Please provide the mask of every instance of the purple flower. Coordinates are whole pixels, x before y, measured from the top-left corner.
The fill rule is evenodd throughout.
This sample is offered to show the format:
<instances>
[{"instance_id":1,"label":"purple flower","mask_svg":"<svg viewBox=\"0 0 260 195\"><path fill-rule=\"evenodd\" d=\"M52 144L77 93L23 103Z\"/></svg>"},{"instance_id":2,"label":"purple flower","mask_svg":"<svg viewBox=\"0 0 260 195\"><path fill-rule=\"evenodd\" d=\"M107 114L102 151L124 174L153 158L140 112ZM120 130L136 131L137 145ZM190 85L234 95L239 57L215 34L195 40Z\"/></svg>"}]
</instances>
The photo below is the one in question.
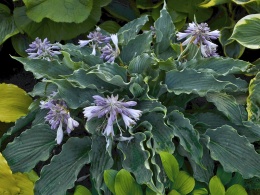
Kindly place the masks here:
<instances>
[{"instance_id":1,"label":"purple flower","mask_svg":"<svg viewBox=\"0 0 260 195\"><path fill-rule=\"evenodd\" d=\"M136 121L140 119L139 118L141 115L142 111L129 108L129 107L134 106L137 104L135 101L131 101L125 102L122 100L118 100L118 95L114 97L112 94L110 98L108 95L106 99L98 95L96 95L92 97L96 100L94 100L95 106L91 106L84 108L83 112L84 116L87 120L88 121L93 118L96 117L100 118L104 116L107 120L107 124L105 130L104 128L103 134L107 139L108 142L108 137L113 137L115 134L113 129L113 125L115 121L116 122L119 128L120 132L120 136L122 136L122 128L119 126L117 118L118 115L122 115L121 116L124 122L125 126L126 129L131 127L131 126L136 124L135 120Z\"/></svg>"},{"instance_id":2,"label":"purple flower","mask_svg":"<svg viewBox=\"0 0 260 195\"><path fill-rule=\"evenodd\" d=\"M217 45L211 42L212 39L216 39L220 36L220 32L218 30L210 31L210 29L208 26L208 24L204 23L198 24L194 22L191 23L190 22L188 28L183 32L185 33L179 32L177 34L177 39L180 40L186 38L188 38L181 44L183 45L187 45L191 42L195 44L200 46L201 48L202 55L205 57L218 56L216 52Z\"/></svg>"},{"instance_id":3,"label":"purple flower","mask_svg":"<svg viewBox=\"0 0 260 195\"><path fill-rule=\"evenodd\" d=\"M50 61L52 57L56 55L61 54L58 50L61 49L55 44L51 44L46 37L43 41L37 37L34 42L32 42L29 46L29 48L25 50L29 56L27 57L34 59L44 59Z\"/></svg>"},{"instance_id":4,"label":"purple flower","mask_svg":"<svg viewBox=\"0 0 260 195\"><path fill-rule=\"evenodd\" d=\"M92 32L90 32L88 36L87 36L89 40L79 40L80 47L84 47L84 46L89 44L90 43L91 43L91 47L93 47L92 54L92 55L96 55L96 48L98 48L98 46L104 43L109 43L111 39L109 36L101 35L103 34L99 31L102 30L98 27L97 26L96 31Z\"/></svg>"},{"instance_id":5,"label":"purple flower","mask_svg":"<svg viewBox=\"0 0 260 195\"><path fill-rule=\"evenodd\" d=\"M101 58L110 63L113 63L116 57L119 56L120 52L118 45L118 39L117 34L112 34L111 37L111 39L115 47L114 49L111 45L112 44L107 43L107 45L106 45L101 49L101 53L102 53L100 57Z\"/></svg>"},{"instance_id":6,"label":"purple flower","mask_svg":"<svg viewBox=\"0 0 260 195\"><path fill-rule=\"evenodd\" d=\"M73 129L74 130L75 127L78 127L79 123L71 117L66 104L65 101L61 100L55 100L51 98L53 97L48 97L50 98L46 101L41 101L40 104L41 104L40 107L42 109L49 109L49 113L48 111L46 118L45 116L45 121L49 122L50 126L51 124L51 129L57 129L57 134L56 138L57 144L60 144L62 142L63 138L63 127L66 126L66 130L69 135Z\"/></svg>"}]
</instances>

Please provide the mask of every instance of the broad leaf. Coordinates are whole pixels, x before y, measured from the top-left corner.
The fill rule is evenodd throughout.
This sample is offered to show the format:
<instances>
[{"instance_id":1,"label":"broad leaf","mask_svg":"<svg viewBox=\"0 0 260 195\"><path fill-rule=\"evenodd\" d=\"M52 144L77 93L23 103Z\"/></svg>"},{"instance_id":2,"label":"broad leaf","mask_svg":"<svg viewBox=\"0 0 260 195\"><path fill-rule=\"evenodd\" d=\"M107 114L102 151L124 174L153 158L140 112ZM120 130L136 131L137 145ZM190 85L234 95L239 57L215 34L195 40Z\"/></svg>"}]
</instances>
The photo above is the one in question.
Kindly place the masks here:
<instances>
[{"instance_id":1,"label":"broad leaf","mask_svg":"<svg viewBox=\"0 0 260 195\"><path fill-rule=\"evenodd\" d=\"M60 153L52 158L50 164L46 166L42 169L40 179L36 182L35 189L35 195L47 195L54 194L61 195L65 194L66 190L73 187L79 173L81 169L85 164L90 163L90 157L89 152L91 148L91 141L89 137L79 138L72 137L63 145L61 153Z\"/></svg>"},{"instance_id":2,"label":"broad leaf","mask_svg":"<svg viewBox=\"0 0 260 195\"><path fill-rule=\"evenodd\" d=\"M175 28L172 21L171 17L167 11L165 6L160 12L160 17L156 20L154 24L156 37L155 53L158 54L160 54L164 52L170 47L171 41L174 35Z\"/></svg>"},{"instance_id":3,"label":"broad leaf","mask_svg":"<svg viewBox=\"0 0 260 195\"><path fill-rule=\"evenodd\" d=\"M207 92L212 91L218 92L226 88L231 87L231 86L236 88L236 86L230 82L226 81L220 81L215 78L212 74L203 72L196 71L192 69L186 69L180 72L180 71L173 70L166 73L165 82L168 88L168 92L173 92L178 95L184 93L188 94L192 93L197 94L201 96L205 96Z\"/></svg>"},{"instance_id":4,"label":"broad leaf","mask_svg":"<svg viewBox=\"0 0 260 195\"><path fill-rule=\"evenodd\" d=\"M92 195L90 191L84 186L80 185L77 185L75 189L75 191L73 195Z\"/></svg>"},{"instance_id":5,"label":"broad leaf","mask_svg":"<svg viewBox=\"0 0 260 195\"><path fill-rule=\"evenodd\" d=\"M117 173L115 180L115 190L116 194L125 195L140 195L144 194L142 192L141 186L136 183L136 182L129 172L123 169Z\"/></svg>"},{"instance_id":6,"label":"broad leaf","mask_svg":"<svg viewBox=\"0 0 260 195\"><path fill-rule=\"evenodd\" d=\"M221 181L217 176L213 176L215 177L212 177L209 183L209 187L210 193L212 195L225 195L225 190L224 186Z\"/></svg>"},{"instance_id":7,"label":"broad leaf","mask_svg":"<svg viewBox=\"0 0 260 195\"><path fill-rule=\"evenodd\" d=\"M26 172L31 170L35 167L38 162L47 160L50 156L50 153L56 144L55 137L56 139L56 131L51 129L50 129L49 125L45 124L39 124L25 131L20 136L15 138L13 142L9 143L6 148L3 152L3 154L8 161L11 168L14 172Z\"/></svg>"},{"instance_id":8,"label":"broad leaf","mask_svg":"<svg viewBox=\"0 0 260 195\"><path fill-rule=\"evenodd\" d=\"M106 147L106 140L104 136L93 136L92 140L92 144L90 153L91 161L91 165L90 169L91 177L92 178L95 189L97 190L99 194L102 194L101 188L102 190L104 187L104 181L103 179L104 171L111 168L113 165L113 160L109 153L107 152Z\"/></svg>"},{"instance_id":9,"label":"broad leaf","mask_svg":"<svg viewBox=\"0 0 260 195\"><path fill-rule=\"evenodd\" d=\"M149 153L148 151L144 149L144 144L143 146L146 137L145 134L141 133L135 133L137 134L133 135L134 138L128 142L129 141L121 141L118 145L118 150L119 148L122 152L124 156L124 160L122 163L123 168L131 172L135 175L136 181L140 184L144 184L150 182L152 177L152 171L149 169L148 164Z\"/></svg>"},{"instance_id":10,"label":"broad leaf","mask_svg":"<svg viewBox=\"0 0 260 195\"><path fill-rule=\"evenodd\" d=\"M191 192L195 186L195 179L188 174L187 172L182 171L181 170L177 176L176 180L173 184L173 189L177 190L180 194L187 194Z\"/></svg>"},{"instance_id":11,"label":"broad leaf","mask_svg":"<svg viewBox=\"0 0 260 195\"><path fill-rule=\"evenodd\" d=\"M225 194L226 195L246 195L248 194L244 188L240 185L239 184L235 184L228 188Z\"/></svg>"},{"instance_id":12,"label":"broad leaf","mask_svg":"<svg viewBox=\"0 0 260 195\"><path fill-rule=\"evenodd\" d=\"M148 17L149 16L145 15L139 18L132 21L126 24L122 27L119 29L118 33L119 43L122 43L127 44L130 40L135 38L144 24L148 21Z\"/></svg>"},{"instance_id":13,"label":"broad leaf","mask_svg":"<svg viewBox=\"0 0 260 195\"><path fill-rule=\"evenodd\" d=\"M48 61L39 59L33 59L18 57L13 57L13 59L15 59L23 64L26 71L28 71L32 72L37 79L44 78L48 78L52 79L56 78L60 78L61 75L67 75L72 73L72 70L67 67L56 60L52 61Z\"/></svg>"},{"instance_id":14,"label":"broad leaf","mask_svg":"<svg viewBox=\"0 0 260 195\"><path fill-rule=\"evenodd\" d=\"M89 15L92 8L93 1L91 0L45 0L39 1L29 0L25 0L23 1L27 9L26 8L26 13L29 18L34 21L38 23L42 21L44 17L45 18L48 18L53 21L55 22L80 23L87 19Z\"/></svg>"},{"instance_id":15,"label":"broad leaf","mask_svg":"<svg viewBox=\"0 0 260 195\"><path fill-rule=\"evenodd\" d=\"M234 28L233 35L232 33L231 39L233 39L237 41L244 46L251 49L259 49L260 47L260 36L258 32L260 31L260 14L251 14L244 17L237 22Z\"/></svg>"},{"instance_id":16,"label":"broad leaf","mask_svg":"<svg viewBox=\"0 0 260 195\"><path fill-rule=\"evenodd\" d=\"M123 47L120 56L122 59L123 63L128 63L135 57L142 54L142 53L147 52L150 50L150 46L152 41L152 34L149 32L138 35L138 36L135 37L135 39L130 40L127 45Z\"/></svg>"},{"instance_id":17,"label":"broad leaf","mask_svg":"<svg viewBox=\"0 0 260 195\"><path fill-rule=\"evenodd\" d=\"M9 38L14 35L19 33L19 31L16 26L13 18L11 14L11 12L7 6L3 4L0 4L0 27L1 25L0 32L0 45L4 42Z\"/></svg>"},{"instance_id":18,"label":"broad leaf","mask_svg":"<svg viewBox=\"0 0 260 195\"><path fill-rule=\"evenodd\" d=\"M202 7L206 8L222 4L229 3L232 1L230 0L207 0L200 4L200 7Z\"/></svg>"},{"instance_id":19,"label":"broad leaf","mask_svg":"<svg viewBox=\"0 0 260 195\"><path fill-rule=\"evenodd\" d=\"M115 194L115 179L118 172L119 171L111 170L105 170L104 173L104 181L106 185L113 194Z\"/></svg>"},{"instance_id":20,"label":"broad leaf","mask_svg":"<svg viewBox=\"0 0 260 195\"><path fill-rule=\"evenodd\" d=\"M15 121L22 116L26 115L28 112L28 108L29 106L32 102L32 98L22 89L15 85L11 84L6 84L2 83L4 84L0 84L0 108L1 106L0 113L0 121L5 122L13 122Z\"/></svg>"},{"instance_id":21,"label":"broad leaf","mask_svg":"<svg viewBox=\"0 0 260 195\"><path fill-rule=\"evenodd\" d=\"M199 141L199 134L193 127L188 119L183 116L183 114L178 111L172 111L168 116L167 124L171 127L174 134L176 136L180 139L180 143L186 151L190 153L191 154L191 158L199 165L201 165L201 161L203 153L203 150L201 145Z\"/></svg>"},{"instance_id":22,"label":"broad leaf","mask_svg":"<svg viewBox=\"0 0 260 195\"><path fill-rule=\"evenodd\" d=\"M259 105L260 97L260 92L259 94L260 86L260 73L258 73L255 78L254 78L250 81L249 88L249 94L247 98L247 109L246 107L248 114L248 119L254 122L255 122L259 121L260 117L259 115L260 109Z\"/></svg>"},{"instance_id":23,"label":"broad leaf","mask_svg":"<svg viewBox=\"0 0 260 195\"><path fill-rule=\"evenodd\" d=\"M220 111L232 122L237 125L242 125L242 120L246 120L243 116L242 114L243 112L233 96L222 93L209 93L206 95L207 101L208 101L213 103L217 108Z\"/></svg>"},{"instance_id":24,"label":"broad leaf","mask_svg":"<svg viewBox=\"0 0 260 195\"><path fill-rule=\"evenodd\" d=\"M164 170L166 173L169 179L173 182L174 182L177 177L179 173L179 165L176 159L172 154L165 152L161 152L159 153L163 166Z\"/></svg>"},{"instance_id":25,"label":"broad leaf","mask_svg":"<svg viewBox=\"0 0 260 195\"><path fill-rule=\"evenodd\" d=\"M236 130L229 126L223 126L214 130L211 129L207 130L206 135L209 136L207 146L211 152L211 156L214 160L218 160L222 165L226 172L238 172L245 178L250 178L254 176L260 176L260 168L258 163L260 159L260 155L255 152L254 148L244 136L240 136L236 131Z\"/></svg>"},{"instance_id":26,"label":"broad leaf","mask_svg":"<svg viewBox=\"0 0 260 195\"><path fill-rule=\"evenodd\" d=\"M164 114L152 112L147 115L142 117L143 122L144 121L148 121L152 126L151 132L153 136L154 142L154 147L155 151L159 152L162 151L173 153L175 149L175 147L172 141L173 136L174 138L174 133L172 128L168 127L165 123L163 118Z\"/></svg>"}]
</instances>

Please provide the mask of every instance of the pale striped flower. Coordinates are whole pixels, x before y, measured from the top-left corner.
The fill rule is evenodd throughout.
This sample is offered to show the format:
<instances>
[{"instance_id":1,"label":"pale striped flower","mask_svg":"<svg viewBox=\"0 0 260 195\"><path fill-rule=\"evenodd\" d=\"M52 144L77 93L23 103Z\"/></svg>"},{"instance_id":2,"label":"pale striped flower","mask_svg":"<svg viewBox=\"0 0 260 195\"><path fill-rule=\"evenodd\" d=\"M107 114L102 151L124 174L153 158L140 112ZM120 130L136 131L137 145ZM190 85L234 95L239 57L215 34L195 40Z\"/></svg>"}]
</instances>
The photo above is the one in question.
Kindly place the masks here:
<instances>
[{"instance_id":1,"label":"pale striped flower","mask_svg":"<svg viewBox=\"0 0 260 195\"><path fill-rule=\"evenodd\" d=\"M126 129L131 127L131 126L136 124L135 120L136 121L140 119L139 118L141 115L142 111L134 109L128 108L134 106L137 104L135 101L129 101L125 102L122 100L118 100L118 95L114 97L112 94L110 98L108 95L106 99L98 95L96 95L92 97L95 99L94 104L95 102L95 106L91 106L84 108L83 114L86 119L87 117L87 121L95 117L102 118L100 117L105 117L107 120L106 126L103 132L103 134L107 139L107 148L109 143L108 140L109 137L113 137L115 135L113 127L113 123L114 125L115 121L119 128L120 132L120 137L122 137L122 129L119 125L118 122L118 118L119 114L123 120Z\"/></svg>"},{"instance_id":2,"label":"pale striped flower","mask_svg":"<svg viewBox=\"0 0 260 195\"><path fill-rule=\"evenodd\" d=\"M49 111L45 117L45 121L49 123L51 127L51 129L57 130L57 134L56 138L57 144L60 144L62 142L64 133L63 130L64 125L66 128L67 133L70 134L73 129L74 131L75 127L78 127L79 123L70 116L70 113L66 104L65 101L61 100L54 100L50 95L50 98L46 101L41 101L40 104L40 108L43 109L49 109Z\"/></svg>"},{"instance_id":3,"label":"pale striped flower","mask_svg":"<svg viewBox=\"0 0 260 195\"><path fill-rule=\"evenodd\" d=\"M49 61L55 56L59 54L61 54L59 46L55 44L51 44L46 37L43 41L41 39L37 37L29 46L29 48L25 50L27 53L29 58L34 59L44 59Z\"/></svg>"}]
</instances>

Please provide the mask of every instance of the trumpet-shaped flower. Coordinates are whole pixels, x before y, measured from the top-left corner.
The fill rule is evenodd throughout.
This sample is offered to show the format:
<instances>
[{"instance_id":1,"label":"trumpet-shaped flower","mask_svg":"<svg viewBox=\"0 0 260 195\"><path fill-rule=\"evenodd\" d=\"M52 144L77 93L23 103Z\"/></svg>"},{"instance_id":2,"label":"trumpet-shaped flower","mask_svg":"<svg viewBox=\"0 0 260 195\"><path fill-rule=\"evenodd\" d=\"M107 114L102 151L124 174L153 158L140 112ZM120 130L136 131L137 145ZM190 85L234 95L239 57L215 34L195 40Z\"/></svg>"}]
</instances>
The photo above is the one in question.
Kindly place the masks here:
<instances>
[{"instance_id":1,"label":"trumpet-shaped flower","mask_svg":"<svg viewBox=\"0 0 260 195\"><path fill-rule=\"evenodd\" d=\"M111 39L115 47L115 48L112 47L110 43L106 44L101 50L102 53L100 57L101 58L110 63L113 63L116 57L119 56L120 52L118 45L118 38L116 34L112 34L111 37Z\"/></svg>"},{"instance_id":2,"label":"trumpet-shaped flower","mask_svg":"<svg viewBox=\"0 0 260 195\"><path fill-rule=\"evenodd\" d=\"M107 36L103 35L100 31L101 30L98 26L96 29L96 31L88 33L90 34L86 37L90 40L79 40L79 43L80 47L84 47L86 45L91 44L92 49L93 47L92 54L92 55L96 55L96 50L98 47L100 45L104 43L109 43L111 39L109 36Z\"/></svg>"},{"instance_id":3,"label":"trumpet-shaped flower","mask_svg":"<svg viewBox=\"0 0 260 195\"><path fill-rule=\"evenodd\" d=\"M91 106L84 108L83 114L86 119L87 117L87 121L95 117L102 118L100 117L105 117L107 120L107 124L103 132L103 135L108 138L109 137L113 137L115 134L113 129L113 125L115 121L116 122L120 130L120 136L122 136L122 134L121 127L118 125L117 118L120 114L125 124L126 129L137 123L135 121L139 120L139 118L141 115L142 111L134 109L128 108L137 104L135 101L129 101L125 102L122 100L118 100L118 95L114 97L112 94L111 97L104 98L98 95L96 95L92 97L96 100L94 100L95 106Z\"/></svg>"},{"instance_id":4,"label":"trumpet-shaped flower","mask_svg":"<svg viewBox=\"0 0 260 195\"><path fill-rule=\"evenodd\" d=\"M208 26L208 24L204 23L198 24L194 22L191 23L190 22L188 28L183 32L185 33L179 32L177 34L177 39L180 40L181 40L185 38L187 39L181 44L183 45L187 45L191 42L201 47L201 52L204 57L218 56L218 54L216 52L217 45L211 42L212 39L216 39L220 36L220 32L218 30L210 31L210 29Z\"/></svg>"},{"instance_id":5,"label":"trumpet-shaped flower","mask_svg":"<svg viewBox=\"0 0 260 195\"><path fill-rule=\"evenodd\" d=\"M45 116L45 121L49 122L50 126L51 124L51 129L57 129L57 134L56 138L57 144L60 144L62 142L63 138L63 127L66 126L66 130L69 135L73 129L74 131L75 127L78 127L79 123L71 117L66 104L63 100L55 100L51 98L49 98L49 100L40 102L41 105L40 106L41 109L49 109L49 113L48 111L46 118Z\"/></svg>"},{"instance_id":6,"label":"trumpet-shaped flower","mask_svg":"<svg viewBox=\"0 0 260 195\"><path fill-rule=\"evenodd\" d=\"M44 59L50 61L52 57L56 55L61 54L59 51L60 49L60 47L55 44L51 44L46 37L43 41L41 39L37 37L29 46L29 48L25 50L27 53L29 58L36 59Z\"/></svg>"}]
</instances>

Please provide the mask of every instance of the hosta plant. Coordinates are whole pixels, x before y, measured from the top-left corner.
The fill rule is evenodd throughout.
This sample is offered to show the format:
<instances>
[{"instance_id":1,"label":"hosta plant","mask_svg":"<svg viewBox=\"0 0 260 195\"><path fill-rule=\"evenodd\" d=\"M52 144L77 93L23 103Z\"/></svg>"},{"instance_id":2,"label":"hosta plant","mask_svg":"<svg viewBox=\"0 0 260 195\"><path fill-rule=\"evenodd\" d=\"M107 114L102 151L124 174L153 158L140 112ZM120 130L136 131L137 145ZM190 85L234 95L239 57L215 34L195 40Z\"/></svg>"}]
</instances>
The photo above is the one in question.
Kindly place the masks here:
<instances>
[{"instance_id":1,"label":"hosta plant","mask_svg":"<svg viewBox=\"0 0 260 195\"><path fill-rule=\"evenodd\" d=\"M218 30L211 31L206 23L191 22L186 30L177 32L164 5L159 17L149 31L140 31L149 18L145 15L124 25L116 34L110 34L98 28L76 44L69 43L64 45L39 39L35 40L27 50L28 58L12 57L24 65L25 70L32 72L39 81L30 93L34 100L30 107L28 115L17 120L15 124L1 139L2 147L3 153L13 172L24 172L33 169L38 170L40 177L35 186L35 194L64 194L80 182L92 185L92 194L111 194L103 178L105 170L128 171L131 182L148 187L151 194L169 194L170 187L178 175L168 176L160 157L166 152L185 159L186 169L197 182L208 184L215 174L214 170L221 164L225 173L238 173L245 179L260 177L259 155L253 147L260 139L258 92L259 75L249 84L244 78L256 75L257 69L247 62L219 56L216 40L220 35ZM15 137L13 141L7 140L10 136Z\"/></svg>"}]
</instances>

